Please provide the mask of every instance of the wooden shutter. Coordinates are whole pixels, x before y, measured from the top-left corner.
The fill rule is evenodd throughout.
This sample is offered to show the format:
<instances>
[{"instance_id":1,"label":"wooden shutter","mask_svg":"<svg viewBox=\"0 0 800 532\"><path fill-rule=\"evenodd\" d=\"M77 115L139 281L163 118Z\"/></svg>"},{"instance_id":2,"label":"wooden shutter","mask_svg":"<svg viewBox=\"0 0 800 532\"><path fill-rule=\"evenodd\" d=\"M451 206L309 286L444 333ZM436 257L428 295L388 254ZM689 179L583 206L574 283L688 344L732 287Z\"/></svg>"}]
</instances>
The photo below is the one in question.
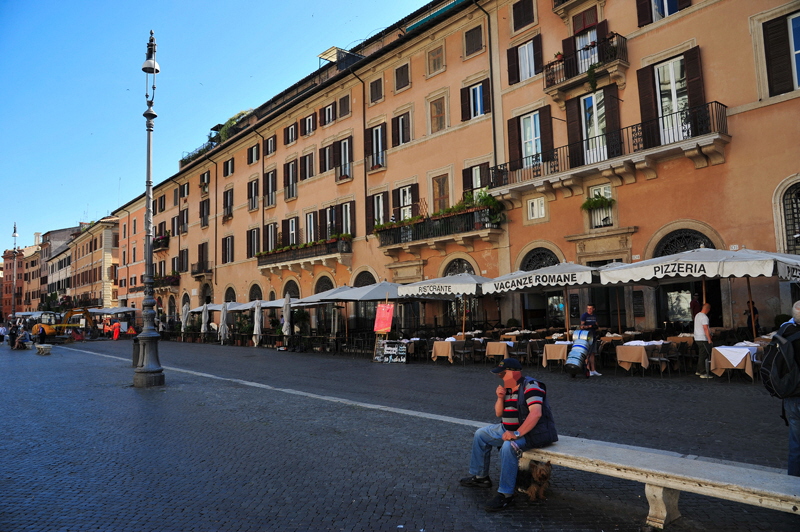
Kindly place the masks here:
<instances>
[{"instance_id":1,"label":"wooden shutter","mask_svg":"<svg viewBox=\"0 0 800 532\"><path fill-rule=\"evenodd\" d=\"M366 232L369 233L373 231L375 223L374 208L374 194L366 197Z\"/></svg>"},{"instance_id":2,"label":"wooden shutter","mask_svg":"<svg viewBox=\"0 0 800 532\"><path fill-rule=\"evenodd\" d=\"M315 213L317 224L317 229L318 233L317 236L317 240L324 239L328 239L328 233L326 219L326 213L327 209L321 209Z\"/></svg>"},{"instance_id":3,"label":"wooden shutter","mask_svg":"<svg viewBox=\"0 0 800 532\"><path fill-rule=\"evenodd\" d=\"M584 165L584 145L582 141L582 132L580 98L574 98L566 101L566 109L569 157L570 167L573 168Z\"/></svg>"},{"instance_id":4,"label":"wooden shutter","mask_svg":"<svg viewBox=\"0 0 800 532\"><path fill-rule=\"evenodd\" d=\"M253 257L254 253L254 252L252 244L252 231L254 230L248 230L246 236L246 248L247 258Z\"/></svg>"},{"instance_id":5,"label":"wooden shutter","mask_svg":"<svg viewBox=\"0 0 800 532\"><path fill-rule=\"evenodd\" d=\"M319 164L320 170L320 174L330 169L329 162L326 156L326 148L320 148L318 151Z\"/></svg>"},{"instance_id":6,"label":"wooden shutter","mask_svg":"<svg viewBox=\"0 0 800 532\"><path fill-rule=\"evenodd\" d=\"M462 181L463 187L464 197L473 190L472 173L472 167L462 169Z\"/></svg>"},{"instance_id":7,"label":"wooden shutter","mask_svg":"<svg viewBox=\"0 0 800 532\"><path fill-rule=\"evenodd\" d=\"M350 112L350 96L346 95L339 99L339 112L338 116L340 118L349 114Z\"/></svg>"},{"instance_id":8,"label":"wooden shutter","mask_svg":"<svg viewBox=\"0 0 800 532\"><path fill-rule=\"evenodd\" d=\"M311 123L312 129L313 130L306 133L310 133L317 129L317 117L315 113L311 115L310 114L312 125Z\"/></svg>"},{"instance_id":9,"label":"wooden shutter","mask_svg":"<svg viewBox=\"0 0 800 532\"><path fill-rule=\"evenodd\" d=\"M332 145L332 164L334 168L338 167L342 164L341 157L341 141L335 141Z\"/></svg>"},{"instance_id":10,"label":"wooden shutter","mask_svg":"<svg viewBox=\"0 0 800 532\"><path fill-rule=\"evenodd\" d=\"M484 113L490 113L492 105L492 96L490 88L490 80L487 78L481 82L482 88L482 96L484 109Z\"/></svg>"},{"instance_id":11,"label":"wooden shutter","mask_svg":"<svg viewBox=\"0 0 800 532\"><path fill-rule=\"evenodd\" d=\"M392 190L392 215L395 221L400 221L400 190L401 189L397 188Z\"/></svg>"},{"instance_id":12,"label":"wooden shutter","mask_svg":"<svg viewBox=\"0 0 800 532\"><path fill-rule=\"evenodd\" d=\"M346 162L353 162L353 138L354 137L350 136L346 139L349 148L348 151L348 161Z\"/></svg>"},{"instance_id":13,"label":"wooden shutter","mask_svg":"<svg viewBox=\"0 0 800 532\"><path fill-rule=\"evenodd\" d=\"M522 0L515 3L512 7L514 26L514 32L533 22L534 19L533 14L533 0Z\"/></svg>"},{"instance_id":14,"label":"wooden shutter","mask_svg":"<svg viewBox=\"0 0 800 532\"><path fill-rule=\"evenodd\" d=\"M483 163L479 165L479 169L480 181L481 187L485 187L489 186L489 177L490 171L489 173L490 166L489 168L489 163Z\"/></svg>"},{"instance_id":15,"label":"wooden shutter","mask_svg":"<svg viewBox=\"0 0 800 532\"><path fill-rule=\"evenodd\" d=\"M337 104L335 101L331 103L332 111L331 115L334 120L336 119L337 115Z\"/></svg>"},{"instance_id":16,"label":"wooden shutter","mask_svg":"<svg viewBox=\"0 0 800 532\"><path fill-rule=\"evenodd\" d=\"M656 97L656 92L654 70L654 65L650 65L641 69L637 70L637 76L639 92L640 111L642 126L642 142L644 148L650 148L660 145L660 130L658 122L658 103Z\"/></svg>"},{"instance_id":17,"label":"wooden shutter","mask_svg":"<svg viewBox=\"0 0 800 532\"><path fill-rule=\"evenodd\" d=\"M299 180L301 181L305 179L306 178L306 174L307 160L306 156L301 156L299 160Z\"/></svg>"},{"instance_id":18,"label":"wooden shutter","mask_svg":"<svg viewBox=\"0 0 800 532\"><path fill-rule=\"evenodd\" d=\"M701 59L699 47L695 47L688 50L684 53L685 73L686 77L688 104L690 108L700 106L706 103L704 90Z\"/></svg>"},{"instance_id":19,"label":"wooden shutter","mask_svg":"<svg viewBox=\"0 0 800 532\"><path fill-rule=\"evenodd\" d=\"M617 85L612 83L603 89L605 108L606 132L606 142L608 158L616 157L623 154L623 148L622 144L620 116L618 93L618 89Z\"/></svg>"},{"instance_id":20,"label":"wooden shutter","mask_svg":"<svg viewBox=\"0 0 800 532\"><path fill-rule=\"evenodd\" d=\"M228 239L227 237L223 237L222 242L222 253L223 263L227 263L228 261Z\"/></svg>"},{"instance_id":21,"label":"wooden shutter","mask_svg":"<svg viewBox=\"0 0 800 532\"><path fill-rule=\"evenodd\" d=\"M389 192L385 192L381 193L383 199L383 203L384 219L388 220L390 217L390 209L389 196Z\"/></svg>"},{"instance_id":22,"label":"wooden shutter","mask_svg":"<svg viewBox=\"0 0 800 532\"><path fill-rule=\"evenodd\" d=\"M508 72L508 84L512 85L520 82L519 66L518 47L514 47L507 50Z\"/></svg>"},{"instance_id":23,"label":"wooden shutter","mask_svg":"<svg viewBox=\"0 0 800 532\"><path fill-rule=\"evenodd\" d=\"M332 231L336 234L342 234L343 230L343 204L339 204L334 207L330 207L330 209L333 209L334 215L334 225Z\"/></svg>"},{"instance_id":24,"label":"wooden shutter","mask_svg":"<svg viewBox=\"0 0 800 532\"><path fill-rule=\"evenodd\" d=\"M177 188L175 189L174 190L174 204L175 206L179 204L179 189Z\"/></svg>"},{"instance_id":25,"label":"wooden shutter","mask_svg":"<svg viewBox=\"0 0 800 532\"><path fill-rule=\"evenodd\" d=\"M469 87L466 87L461 89L460 93L461 97L461 118L462 122L470 120L471 116L470 98Z\"/></svg>"},{"instance_id":26,"label":"wooden shutter","mask_svg":"<svg viewBox=\"0 0 800 532\"><path fill-rule=\"evenodd\" d=\"M349 211L350 217L350 233L352 237L356 237L356 217L355 204L355 200L351 200L349 203L350 207ZM343 221L343 216L339 219ZM339 228L341 233L341 226L340 228Z\"/></svg>"},{"instance_id":27,"label":"wooden shutter","mask_svg":"<svg viewBox=\"0 0 800 532\"><path fill-rule=\"evenodd\" d=\"M520 117L515 117L508 120L508 135L509 157L509 170L516 170L522 168L522 151L520 125Z\"/></svg>"},{"instance_id":28,"label":"wooden shutter","mask_svg":"<svg viewBox=\"0 0 800 532\"><path fill-rule=\"evenodd\" d=\"M300 136L304 136L308 133L306 127L306 119L304 118L300 120L299 125L299 132Z\"/></svg>"},{"instance_id":29,"label":"wooden shutter","mask_svg":"<svg viewBox=\"0 0 800 532\"><path fill-rule=\"evenodd\" d=\"M284 177L283 181L284 183L284 187L288 187L290 183L289 178L289 163L284 163Z\"/></svg>"},{"instance_id":30,"label":"wooden shutter","mask_svg":"<svg viewBox=\"0 0 800 532\"><path fill-rule=\"evenodd\" d=\"M550 105L548 104L538 110L539 115L540 137L543 161L551 161L555 160L552 118Z\"/></svg>"},{"instance_id":31,"label":"wooden shutter","mask_svg":"<svg viewBox=\"0 0 800 532\"><path fill-rule=\"evenodd\" d=\"M597 24L596 34L596 38L598 43L602 40L606 38L609 32L608 22L605 18Z\"/></svg>"},{"instance_id":32,"label":"wooden shutter","mask_svg":"<svg viewBox=\"0 0 800 532\"><path fill-rule=\"evenodd\" d=\"M392 137L392 147L396 147L400 144L400 140L399 117L395 117L391 119Z\"/></svg>"},{"instance_id":33,"label":"wooden shutter","mask_svg":"<svg viewBox=\"0 0 800 532\"><path fill-rule=\"evenodd\" d=\"M653 22L652 13L652 0L636 0L636 5L638 25L640 27L649 24Z\"/></svg>"},{"instance_id":34,"label":"wooden shutter","mask_svg":"<svg viewBox=\"0 0 800 532\"><path fill-rule=\"evenodd\" d=\"M542 40L541 33L537 35L532 38L533 51L534 69L534 74L540 74L543 70L543 55Z\"/></svg>"},{"instance_id":35,"label":"wooden shutter","mask_svg":"<svg viewBox=\"0 0 800 532\"><path fill-rule=\"evenodd\" d=\"M573 35L576 35L597 23L597 7L595 6L573 16Z\"/></svg>"},{"instance_id":36,"label":"wooden shutter","mask_svg":"<svg viewBox=\"0 0 800 532\"><path fill-rule=\"evenodd\" d=\"M412 217L420 215L419 196L419 183L415 183L411 185L412 212Z\"/></svg>"},{"instance_id":37,"label":"wooden shutter","mask_svg":"<svg viewBox=\"0 0 800 532\"><path fill-rule=\"evenodd\" d=\"M769 95L773 96L794 91L794 81L792 77L792 62L788 26L786 17L781 17L764 23L763 28Z\"/></svg>"},{"instance_id":38,"label":"wooden shutter","mask_svg":"<svg viewBox=\"0 0 800 532\"><path fill-rule=\"evenodd\" d=\"M371 156L372 152L372 128L365 129L364 138L364 145L365 157Z\"/></svg>"},{"instance_id":39,"label":"wooden shutter","mask_svg":"<svg viewBox=\"0 0 800 532\"><path fill-rule=\"evenodd\" d=\"M386 123L384 123L379 126L380 127L381 143L384 151L386 150L388 145L387 142L387 127Z\"/></svg>"},{"instance_id":40,"label":"wooden shutter","mask_svg":"<svg viewBox=\"0 0 800 532\"><path fill-rule=\"evenodd\" d=\"M319 122L320 126L324 126L326 125L325 118L325 107L323 107L323 108L319 110Z\"/></svg>"},{"instance_id":41,"label":"wooden shutter","mask_svg":"<svg viewBox=\"0 0 800 532\"><path fill-rule=\"evenodd\" d=\"M404 113L405 119L401 133L403 134L403 138L408 142L412 139L410 132L410 112Z\"/></svg>"},{"instance_id":42,"label":"wooden shutter","mask_svg":"<svg viewBox=\"0 0 800 532\"><path fill-rule=\"evenodd\" d=\"M677 8L678 10L682 10L687 8L691 6L691 0L677 0Z\"/></svg>"},{"instance_id":43,"label":"wooden shutter","mask_svg":"<svg viewBox=\"0 0 800 532\"><path fill-rule=\"evenodd\" d=\"M564 73L566 80L575 77L578 73L578 64L576 55L575 42L574 37L569 37L562 40L562 47L564 58L563 57L564 67Z\"/></svg>"},{"instance_id":44,"label":"wooden shutter","mask_svg":"<svg viewBox=\"0 0 800 532\"><path fill-rule=\"evenodd\" d=\"M283 219L282 222L281 245L281 247L285 247L289 245L289 219Z\"/></svg>"},{"instance_id":45,"label":"wooden shutter","mask_svg":"<svg viewBox=\"0 0 800 532\"><path fill-rule=\"evenodd\" d=\"M289 128L288 125L285 129L284 127L284 145L288 145L289 143Z\"/></svg>"}]
</instances>

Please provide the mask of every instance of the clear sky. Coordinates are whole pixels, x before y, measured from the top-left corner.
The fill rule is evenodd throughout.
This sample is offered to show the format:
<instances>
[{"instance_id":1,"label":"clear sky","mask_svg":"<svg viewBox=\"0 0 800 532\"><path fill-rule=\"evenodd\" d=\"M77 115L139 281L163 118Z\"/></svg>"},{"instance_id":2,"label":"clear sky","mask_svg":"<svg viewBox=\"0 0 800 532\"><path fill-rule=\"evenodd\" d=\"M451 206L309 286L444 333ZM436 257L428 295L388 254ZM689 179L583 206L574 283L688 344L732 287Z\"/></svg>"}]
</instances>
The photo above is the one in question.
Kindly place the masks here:
<instances>
[{"instance_id":1,"label":"clear sky","mask_svg":"<svg viewBox=\"0 0 800 532\"><path fill-rule=\"evenodd\" d=\"M209 129L240 111L255 108L319 67L317 55L330 47L350 48L426 4L426 0L343 0L335 3L318 0L213 1L49 0L0 0L0 66L4 79L0 87L0 107L4 127L0 128L0 191L0 249L13 248L13 223L17 222L20 247L33 244L34 233L74 226L83 221L96 221L144 191L146 154L145 105L145 75L141 69L151 28L158 43L157 60L160 66L154 108L157 114L153 142L153 182L158 183L177 172L179 157L206 142Z\"/></svg>"}]
</instances>

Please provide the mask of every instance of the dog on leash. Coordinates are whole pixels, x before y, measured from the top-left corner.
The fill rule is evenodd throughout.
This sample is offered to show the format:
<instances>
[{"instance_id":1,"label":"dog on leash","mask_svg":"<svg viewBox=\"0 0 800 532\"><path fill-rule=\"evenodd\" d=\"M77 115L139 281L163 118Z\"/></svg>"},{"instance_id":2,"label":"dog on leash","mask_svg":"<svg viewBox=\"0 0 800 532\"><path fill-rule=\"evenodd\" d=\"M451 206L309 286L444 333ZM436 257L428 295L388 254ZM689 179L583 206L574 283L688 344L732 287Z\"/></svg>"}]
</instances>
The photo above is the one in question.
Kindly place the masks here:
<instances>
[{"instance_id":1,"label":"dog on leash","mask_svg":"<svg viewBox=\"0 0 800 532\"><path fill-rule=\"evenodd\" d=\"M516 488L518 492L527 494L531 501L542 500L546 500L545 492L549 485L551 475L552 467L550 462L543 462L531 461L527 469L520 468L517 475L517 479Z\"/></svg>"}]
</instances>

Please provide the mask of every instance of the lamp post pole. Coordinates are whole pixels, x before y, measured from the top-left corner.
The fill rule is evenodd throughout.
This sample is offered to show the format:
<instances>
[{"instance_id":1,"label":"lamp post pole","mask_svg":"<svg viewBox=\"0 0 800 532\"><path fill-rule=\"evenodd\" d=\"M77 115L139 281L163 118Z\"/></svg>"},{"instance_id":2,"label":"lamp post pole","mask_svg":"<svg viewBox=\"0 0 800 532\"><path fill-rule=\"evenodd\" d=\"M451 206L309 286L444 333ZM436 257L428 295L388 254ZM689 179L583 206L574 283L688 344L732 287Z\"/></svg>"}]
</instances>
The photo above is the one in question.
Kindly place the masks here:
<instances>
[{"instance_id":1,"label":"lamp post pole","mask_svg":"<svg viewBox=\"0 0 800 532\"><path fill-rule=\"evenodd\" d=\"M165 385L165 378L158 356L158 341L160 337L154 326L155 306L153 279L153 260L152 237L153 230L152 217L152 134L154 126L154 120L157 116L153 109L154 95L156 87L155 82L155 76L160 70L156 58L156 43L152 29L147 47L146 60L141 68L146 73L146 95L147 109L143 115L146 119L147 141L146 183L144 228L145 232L145 244L144 248L145 264L145 271L143 276L144 288L144 298L142 304L143 328L141 333L137 336L139 345L139 353L137 365L134 375L134 387L143 388ZM152 98L148 91L149 76L153 75Z\"/></svg>"},{"instance_id":2,"label":"lamp post pole","mask_svg":"<svg viewBox=\"0 0 800 532\"><path fill-rule=\"evenodd\" d=\"M13 266L12 289L12 306L11 310L12 320L13 322L16 318L16 304L17 282L17 239L18 235L17 232L16 221L14 224L14 230L12 236L14 238L13 259Z\"/></svg>"}]
</instances>

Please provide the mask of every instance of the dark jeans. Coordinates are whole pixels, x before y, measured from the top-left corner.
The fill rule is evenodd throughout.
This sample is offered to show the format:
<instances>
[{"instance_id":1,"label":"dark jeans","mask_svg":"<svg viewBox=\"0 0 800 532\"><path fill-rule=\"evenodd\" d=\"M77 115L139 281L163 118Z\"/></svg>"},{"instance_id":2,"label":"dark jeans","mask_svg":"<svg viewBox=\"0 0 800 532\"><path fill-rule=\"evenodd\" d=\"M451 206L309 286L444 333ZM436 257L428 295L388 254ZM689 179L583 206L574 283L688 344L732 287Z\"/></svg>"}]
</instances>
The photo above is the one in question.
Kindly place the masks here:
<instances>
[{"instance_id":1,"label":"dark jeans","mask_svg":"<svg viewBox=\"0 0 800 532\"><path fill-rule=\"evenodd\" d=\"M789 424L789 445L788 468L788 475L793 476L800 477L800 396L784 398L784 407L786 418Z\"/></svg>"},{"instance_id":2,"label":"dark jeans","mask_svg":"<svg viewBox=\"0 0 800 532\"><path fill-rule=\"evenodd\" d=\"M698 359L696 372L702 374L707 374L706 361L710 361L711 349L711 344L706 341L699 341L695 340L695 343L698 347Z\"/></svg>"}]
</instances>

